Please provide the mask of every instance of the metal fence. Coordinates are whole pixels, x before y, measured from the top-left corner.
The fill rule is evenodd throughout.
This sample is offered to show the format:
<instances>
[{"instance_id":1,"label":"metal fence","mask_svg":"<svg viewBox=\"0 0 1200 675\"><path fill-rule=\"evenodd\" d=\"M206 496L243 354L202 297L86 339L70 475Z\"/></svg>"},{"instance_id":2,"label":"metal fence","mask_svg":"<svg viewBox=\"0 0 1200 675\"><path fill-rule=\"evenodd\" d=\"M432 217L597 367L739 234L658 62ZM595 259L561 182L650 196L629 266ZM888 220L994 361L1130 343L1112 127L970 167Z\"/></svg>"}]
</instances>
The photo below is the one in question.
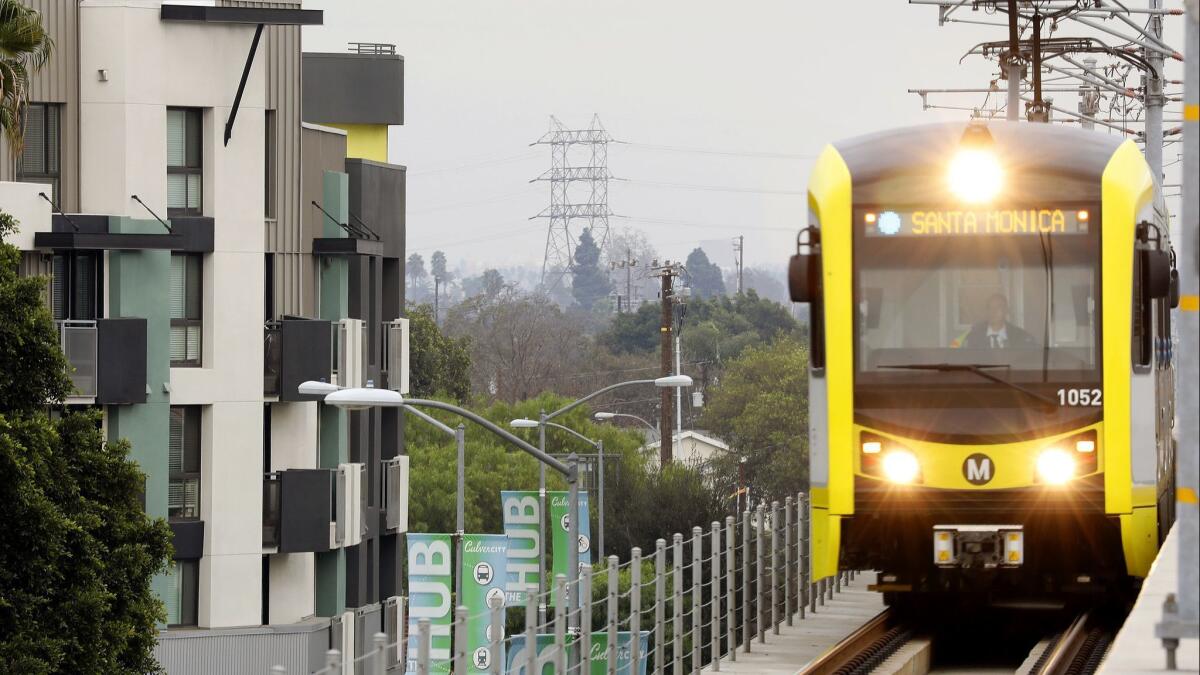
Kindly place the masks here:
<instances>
[{"instance_id":1,"label":"metal fence","mask_svg":"<svg viewBox=\"0 0 1200 675\"><path fill-rule=\"evenodd\" d=\"M646 555L637 547L624 562L616 556L581 570L579 608L570 617L560 602L544 623L538 623L538 604L575 590L561 574L555 578L553 590L542 596L528 592L525 607L509 607L510 618L525 628L517 638L522 646L514 656L491 659L486 672L531 675L549 667L553 673L591 673L596 660L605 663L604 673L639 672L634 665L646 660L648 674L698 673L704 667L719 672L722 662L736 661L739 652L748 653L785 625L814 616L853 573L849 571L813 584L809 554L810 523L807 495L801 493L784 501L758 506L705 528L694 527L688 536L677 532L669 540L658 538L654 552ZM421 618L415 636L403 636L391 644L383 632L372 636L372 649L345 664L338 650L329 650L326 665L317 675L351 672L374 675L390 672L413 672L422 675L438 672L431 658L433 629L428 619ZM490 654L510 653L515 637L504 635L505 611L499 607L469 618L465 607L458 607L453 618L452 673L468 671L466 628L468 619L490 621ZM528 649L540 635L553 635L553 644L543 649ZM604 633L607 650L592 650L593 634ZM631 633L627 644L618 645L618 632ZM644 632L649 635L644 649L638 636ZM269 672L286 673L280 666Z\"/></svg>"}]
</instances>

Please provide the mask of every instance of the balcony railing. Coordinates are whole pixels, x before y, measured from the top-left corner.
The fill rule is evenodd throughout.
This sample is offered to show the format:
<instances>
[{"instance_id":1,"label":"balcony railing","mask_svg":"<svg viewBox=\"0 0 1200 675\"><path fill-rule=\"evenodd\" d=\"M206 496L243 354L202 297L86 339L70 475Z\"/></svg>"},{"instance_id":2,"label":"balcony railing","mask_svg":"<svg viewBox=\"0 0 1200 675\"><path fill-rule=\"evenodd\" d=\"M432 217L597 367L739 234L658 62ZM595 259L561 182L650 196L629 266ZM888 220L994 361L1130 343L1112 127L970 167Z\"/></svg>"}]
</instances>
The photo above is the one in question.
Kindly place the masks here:
<instances>
[{"instance_id":1,"label":"balcony railing","mask_svg":"<svg viewBox=\"0 0 1200 675\"><path fill-rule=\"evenodd\" d=\"M278 396L280 389L281 364L282 350L282 338L278 321L268 321L264 327L264 394L268 396Z\"/></svg>"},{"instance_id":2,"label":"balcony railing","mask_svg":"<svg viewBox=\"0 0 1200 675\"><path fill-rule=\"evenodd\" d=\"M331 381L331 358L336 352L331 346L330 322L299 317L286 317L280 320L269 321L264 324L264 345L263 388L265 396L277 396L280 401L313 400L300 395L297 390L298 385L306 380Z\"/></svg>"},{"instance_id":3,"label":"balcony railing","mask_svg":"<svg viewBox=\"0 0 1200 675\"><path fill-rule=\"evenodd\" d=\"M264 474L263 489L263 496L262 547L267 548L278 548L280 540L280 527L282 511L282 491L279 474L274 472Z\"/></svg>"},{"instance_id":4,"label":"balcony railing","mask_svg":"<svg viewBox=\"0 0 1200 675\"><path fill-rule=\"evenodd\" d=\"M77 320L72 319L57 321L59 333L60 346L72 370L70 378L74 387L76 396L87 397L96 397L98 388L98 354L97 325L95 320Z\"/></svg>"}]
</instances>

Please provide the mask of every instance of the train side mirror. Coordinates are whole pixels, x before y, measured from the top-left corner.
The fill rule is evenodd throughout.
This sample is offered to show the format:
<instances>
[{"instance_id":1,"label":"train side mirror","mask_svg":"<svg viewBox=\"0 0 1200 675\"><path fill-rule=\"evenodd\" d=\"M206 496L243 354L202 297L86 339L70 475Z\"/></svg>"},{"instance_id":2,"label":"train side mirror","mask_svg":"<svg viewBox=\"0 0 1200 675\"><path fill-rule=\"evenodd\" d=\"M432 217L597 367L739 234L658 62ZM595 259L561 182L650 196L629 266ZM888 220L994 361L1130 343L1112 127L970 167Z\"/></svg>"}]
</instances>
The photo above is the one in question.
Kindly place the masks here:
<instances>
[{"instance_id":1,"label":"train side mirror","mask_svg":"<svg viewBox=\"0 0 1200 675\"><path fill-rule=\"evenodd\" d=\"M1143 289L1146 298L1154 300L1159 299L1169 298L1171 294L1172 280L1172 268L1170 255L1167 251L1155 250L1142 250Z\"/></svg>"},{"instance_id":2,"label":"train side mirror","mask_svg":"<svg viewBox=\"0 0 1200 675\"><path fill-rule=\"evenodd\" d=\"M789 261L788 280L791 301L799 303L812 303L818 301L820 294L820 254L806 253L793 255Z\"/></svg>"},{"instance_id":3,"label":"train side mirror","mask_svg":"<svg viewBox=\"0 0 1200 675\"><path fill-rule=\"evenodd\" d=\"M1169 305L1171 309L1176 309L1179 307L1181 295L1179 274L1177 269L1172 268L1170 272L1170 276Z\"/></svg>"}]
</instances>

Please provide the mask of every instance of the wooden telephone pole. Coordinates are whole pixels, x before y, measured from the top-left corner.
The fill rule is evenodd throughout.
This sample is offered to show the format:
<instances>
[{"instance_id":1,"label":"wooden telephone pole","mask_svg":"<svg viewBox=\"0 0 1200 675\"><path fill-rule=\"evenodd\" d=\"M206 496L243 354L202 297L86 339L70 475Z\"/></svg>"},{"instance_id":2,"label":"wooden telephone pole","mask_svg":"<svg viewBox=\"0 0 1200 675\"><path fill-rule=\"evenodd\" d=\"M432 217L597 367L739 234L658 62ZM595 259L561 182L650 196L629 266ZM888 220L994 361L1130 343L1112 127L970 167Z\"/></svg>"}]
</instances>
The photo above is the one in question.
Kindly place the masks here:
<instances>
[{"instance_id":1,"label":"wooden telephone pole","mask_svg":"<svg viewBox=\"0 0 1200 675\"><path fill-rule=\"evenodd\" d=\"M660 369L660 376L665 377L673 374L674 279L681 273L679 265L667 261L662 265L654 264L652 274L661 278ZM661 387L660 392L661 399L660 412L660 467L665 467L673 461L673 436L672 421L674 417L674 393L670 387Z\"/></svg>"}]
</instances>

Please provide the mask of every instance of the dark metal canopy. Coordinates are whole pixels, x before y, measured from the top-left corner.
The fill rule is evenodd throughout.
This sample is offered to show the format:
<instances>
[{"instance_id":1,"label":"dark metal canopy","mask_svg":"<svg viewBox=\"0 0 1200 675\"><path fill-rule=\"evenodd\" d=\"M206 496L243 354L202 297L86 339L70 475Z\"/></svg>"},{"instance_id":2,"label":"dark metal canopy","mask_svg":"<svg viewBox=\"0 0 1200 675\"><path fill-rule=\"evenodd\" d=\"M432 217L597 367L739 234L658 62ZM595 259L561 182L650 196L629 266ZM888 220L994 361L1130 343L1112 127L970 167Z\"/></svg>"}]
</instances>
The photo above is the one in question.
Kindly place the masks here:
<instances>
[{"instance_id":1,"label":"dark metal canopy","mask_svg":"<svg viewBox=\"0 0 1200 675\"><path fill-rule=\"evenodd\" d=\"M256 7L218 7L162 4L160 18L165 21L187 21L213 23L229 23L271 25L323 25L323 11L275 7L260 8Z\"/></svg>"}]
</instances>

